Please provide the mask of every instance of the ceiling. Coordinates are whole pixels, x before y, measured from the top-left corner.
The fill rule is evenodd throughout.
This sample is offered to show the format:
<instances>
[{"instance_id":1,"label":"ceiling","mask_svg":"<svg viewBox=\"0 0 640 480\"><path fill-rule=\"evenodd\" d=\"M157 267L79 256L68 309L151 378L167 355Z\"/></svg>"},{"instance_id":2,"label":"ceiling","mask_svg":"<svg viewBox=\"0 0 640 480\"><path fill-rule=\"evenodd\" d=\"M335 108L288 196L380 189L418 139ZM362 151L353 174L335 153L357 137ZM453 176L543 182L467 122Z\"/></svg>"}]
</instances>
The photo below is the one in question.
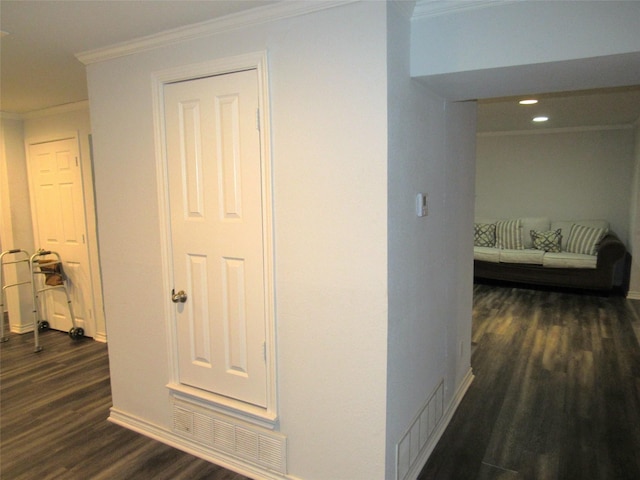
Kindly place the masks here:
<instances>
[{"instance_id":1,"label":"ceiling","mask_svg":"<svg viewBox=\"0 0 640 480\"><path fill-rule=\"evenodd\" d=\"M163 31L209 20L253 8L263 7L276 1L258 0L56 0L46 1L24 0L0 0L0 29L4 33L0 40L0 112L22 114L50 107L82 101L88 99L85 68L74 54L101 48ZM540 95L538 105L523 107L517 104L516 97L479 101L478 130L482 132L574 127L578 126L631 124L640 117L640 87L622 88L606 91L595 91ZM532 124L531 117L537 113L549 115L550 119L546 124Z\"/></svg>"},{"instance_id":2,"label":"ceiling","mask_svg":"<svg viewBox=\"0 0 640 480\"><path fill-rule=\"evenodd\" d=\"M44 1L23 0L0 0L0 30L4 33L0 39L0 111L10 113L24 113L45 108L84 100L88 98L84 65L75 58L75 54L103 47L172 29L213 19L276 2L264 0L57 0Z\"/></svg>"},{"instance_id":3,"label":"ceiling","mask_svg":"<svg viewBox=\"0 0 640 480\"><path fill-rule=\"evenodd\" d=\"M569 92L549 93L545 94L480 100L478 109L477 132L497 132L584 127L632 125L640 119L640 86ZM520 105L518 101L526 98L535 98L539 103L532 105ZM543 123L531 122L534 116L548 116L549 120Z\"/></svg>"}]
</instances>

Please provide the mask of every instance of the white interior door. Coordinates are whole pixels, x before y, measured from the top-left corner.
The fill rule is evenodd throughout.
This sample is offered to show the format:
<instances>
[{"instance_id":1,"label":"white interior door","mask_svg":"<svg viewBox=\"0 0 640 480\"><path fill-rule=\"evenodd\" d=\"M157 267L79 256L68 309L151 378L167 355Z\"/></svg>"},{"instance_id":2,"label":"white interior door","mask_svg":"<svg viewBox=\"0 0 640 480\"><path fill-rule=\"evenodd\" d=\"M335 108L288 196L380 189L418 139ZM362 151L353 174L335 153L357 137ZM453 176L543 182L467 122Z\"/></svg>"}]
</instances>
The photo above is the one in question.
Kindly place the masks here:
<instances>
[{"instance_id":1,"label":"white interior door","mask_svg":"<svg viewBox=\"0 0 640 480\"><path fill-rule=\"evenodd\" d=\"M258 88L257 73L255 69L165 85L164 91L166 136L174 277L175 291L184 290L187 296L186 303L176 303L176 345L180 383L262 407L267 403L267 386L265 330L265 298L262 187L259 128L257 124L258 104Z\"/></svg>"},{"instance_id":2,"label":"white interior door","mask_svg":"<svg viewBox=\"0 0 640 480\"><path fill-rule=\"evenodd\" d=\"M63 260L63 267L68 279L67 283L76 320L76 326L83 328L87 336L93 336L92 325L87 319L87 313L90 309L91 295L91 282L88 250L86 240L86 220L81 168L79 158L77 138L71 138L29 145L29 164L35 213L35 248L58 252ZM49 321L51 328L68 331L72 325L66 298L62 290L53 290L40 294L40 304L43 308L41 317Z\"/></svg>"}]
</instances>

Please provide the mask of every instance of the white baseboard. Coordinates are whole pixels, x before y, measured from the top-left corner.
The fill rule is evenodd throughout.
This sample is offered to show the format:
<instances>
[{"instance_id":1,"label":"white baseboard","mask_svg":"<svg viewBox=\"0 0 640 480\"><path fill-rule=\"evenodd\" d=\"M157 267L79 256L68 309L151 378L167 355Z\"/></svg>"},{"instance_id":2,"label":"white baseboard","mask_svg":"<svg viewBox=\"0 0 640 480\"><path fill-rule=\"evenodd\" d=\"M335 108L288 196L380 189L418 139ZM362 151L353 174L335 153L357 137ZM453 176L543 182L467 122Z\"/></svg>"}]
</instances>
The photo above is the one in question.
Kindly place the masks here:
<instances>
[{"instance_id":1,"label":"white baseboard","mask_svg":"<svg viewBox=\"0 0 640 480\"><path fill-rule=\"evenodd\" d=\"M640 292L636 291L629 291L627 294L626 298L628 299L635 300L640 300Z\"/></svg>"},{"instance_id":2,"label":"white baseboard","mask_svg":"<svg viewBox=\"0 0 640 480\"><path fill-rule=\"evenodd\" d=\"M19 334L23 334L33 332L34 328L33 323L28 323L30 324L10 324L10 331L13 333Z\"/></svg>"},{"instance_id":3,"label":"white baseboard","mask_svg":"<svg viewBox=\"0 0 640 480\"><path fill-rule=\"evenodd\" d=\"M475 377L470 367L464 378L460 384L444 414L442 419L419 458L418 457L405 478L417 479L420 473L426 464L431 454L450 422L454 414Z\"/></svg>"},{"instance_id":4,"label":"white baseboard","mask_svg":"<svg viewBox=\"0 0 640 480\"><path fill-rule=\"evenodd\" d=\"M96 332L96 333L93 338L96 341L102 343L107 343L107 337L105 333L100 332Z\"/></svg>"},{"instance_id":5,"label":"white baseboard","mask_svg":"<svg viewBox=\"0 0 640 480\"><path fill-rule=\"evenodd\" d=\"M204 448L200 445L177 435L163 427L153 424L112 407L108 421L141 434L165 444L245 476L258 480L293 480L295 477L281 475L271 471L263 470L253 465L220 452Z\"/></svg>"},{"instance_id":6,"label":"white baseboard","mask_svg":"<svg viewBox=\"0 0 640 480\"><path fill-rule=\"evenodd\" d=\"M120 426L131 430L230 470L257 480L300 480L296 477L290 474L284 475L271 471L262 469L241 459L236 458L215 450L206 448L202 445L180 436L165 428L112 407L110 411L109 421ZM405 478L416 479L426 464L435 447L442 436L473 380L474 376L471 368L469 368L431 437L407 474Z\"/></svg>"}]
</instances>

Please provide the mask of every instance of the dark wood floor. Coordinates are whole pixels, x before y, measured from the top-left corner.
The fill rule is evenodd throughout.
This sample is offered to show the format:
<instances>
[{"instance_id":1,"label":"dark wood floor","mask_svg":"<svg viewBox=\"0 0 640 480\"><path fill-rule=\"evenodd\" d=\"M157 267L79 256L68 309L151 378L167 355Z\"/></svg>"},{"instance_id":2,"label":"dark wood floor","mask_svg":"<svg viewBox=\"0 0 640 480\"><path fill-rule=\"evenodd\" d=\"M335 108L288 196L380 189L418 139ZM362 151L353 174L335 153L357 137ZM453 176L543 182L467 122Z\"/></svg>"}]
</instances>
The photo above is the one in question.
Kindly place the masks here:
<instances>
[{"instance_id":1,"label":"dark wood floor","mask_svg":"<svg viewBox=\"0 0 640 480\"><path fill-rule=\"evenodd\" d=\"M5 480L37 480L50 479L79 480L187 480L247 480L244 477L118 426L107 421L111 399L106 345L88 339L73 341L64 333L52 331L43 333L40 344L45 348L41 353L33 353L33 334L10 335L10 341L0 345L0 479Z\"/></svg>"},{"instance_id":2,"label":"dark wood floor","mask_svg":"<svg viewBox=\"0 0 640 480\"><path fill-rule=\"evenodd\" d=\"M640 333L640 308L634 310L632 302L616 297L608 298L477 285L474 291L473 351L472 362L475 379L426 466L419 480L568 480L609 480L640 479L640 348L633 329ZM111 404L106 346L89 340L74 342L66 334L52 331L42 334L43 352L33 354L33 335L11 335L10 342L0 345L0 478L8 480L63 479L246 480L241 476L105 421Z\"/></svg>"},{"instance_id":3,"label":"dark wood floor","mask_svg":"<svg viewBox=\"0 0 640 480\"><path fill-rule=\"evenodd\" d=\"M471 361L475 379L420 476L419 480L481 480L490 479L513 480L529 479L550 480L609 480L640 479L640 348L634 330L638 331L638 316L632 302L620 297L606 298L573 294L476 285L474 289L473 352Z\"/></svg>"}]
</instances>

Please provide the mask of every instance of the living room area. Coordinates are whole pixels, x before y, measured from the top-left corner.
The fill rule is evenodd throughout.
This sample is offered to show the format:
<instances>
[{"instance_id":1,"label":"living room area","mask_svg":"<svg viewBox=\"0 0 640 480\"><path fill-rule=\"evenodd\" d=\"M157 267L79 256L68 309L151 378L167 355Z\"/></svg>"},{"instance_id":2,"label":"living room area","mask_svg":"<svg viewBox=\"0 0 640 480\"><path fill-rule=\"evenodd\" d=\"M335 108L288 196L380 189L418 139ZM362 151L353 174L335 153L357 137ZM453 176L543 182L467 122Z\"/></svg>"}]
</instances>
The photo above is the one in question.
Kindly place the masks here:
<instances>
[{"instance_id":1,"label":"living room area","mask_svg":"<svg viewBox=\"0 0 640 480\"><path fill-rule=\"evenodd\" d=\"M640 447L640 395L638 389L640 358L640 305L636 287L607 289L568 288L537 281L535 277L518 276L524 283L481 278L476 260L472 325L472 367L475 379L419 478L424 480L458 478L499 479L631 479L640 476L640 462L636 453ZM526 218L517 234L534 236L522 250L540 248L540 254L557 251L547 245L536 244L535 233L525 227L535 219L542 225L559 225L565 227L554 238L558 254L565 252L571 225L604 223L628 250L617 269L616 284L629 286L630 243L638 201L634 187L639 154L638 143L639 89L627 88L479 101L476 171L476 223L511 219ZM548 121L532 123L533 117L547 115ZM528 265L530 273L542 269L543 265Z\"/></svg>"},{"instance_id":2,"label":"living room area","mask_svg":"<svg viewBox=\"0 0 640 480\"><path fill-rule=\"evenodd\" d=\"M615 292L638 299L637 285L630 286L631 255L636 230L638 149L636 140L640 113L640 87L630 87L514 97L480 101L478 112L475 213L476 233L474 252L476 277L560 287ZM511 246L504 228L520 228ZM492 234L491 238L478 239L478 228ZM494 225L498 226L497 231L487 230ZM615 252L604 252L613 247Z\"/></svg>"}]
</instances>

